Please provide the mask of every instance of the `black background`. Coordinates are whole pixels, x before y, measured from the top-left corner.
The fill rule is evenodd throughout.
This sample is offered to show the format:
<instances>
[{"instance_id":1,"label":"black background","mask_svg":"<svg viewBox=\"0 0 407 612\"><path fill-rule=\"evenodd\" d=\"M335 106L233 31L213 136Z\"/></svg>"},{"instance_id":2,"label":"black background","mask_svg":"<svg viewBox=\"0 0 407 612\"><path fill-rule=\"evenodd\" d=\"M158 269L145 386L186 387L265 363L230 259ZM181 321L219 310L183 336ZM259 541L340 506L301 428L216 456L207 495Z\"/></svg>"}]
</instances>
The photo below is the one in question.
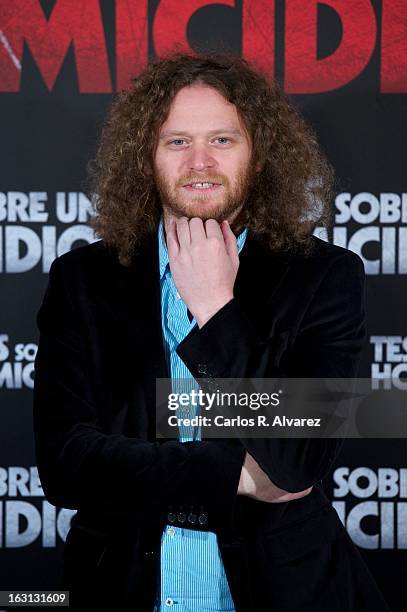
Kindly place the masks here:
<instances>
[{"instance_id":1,"label":"black background","mask_svg":"<svg viewBox=\"0 0 407 612\"><path fill-rule=\"evenodd\" d=\"M1 191L47 191L49 196L49 224L55 224L53 197L57 191L83 191L87 164L94 153L99 131L113 94L84 94L79 92L74 53L71 45L52 91L48 90L29 48L25 44L22 61L21 88L18 93L0 93L1 175ZM315 129L322 148L334 166L340 182L339 191L380 193L387 192L402 193L405 187L406 156L406 96L402 94L385 94L379 92L380 38L378 34L375 50L369 63L359 76L339 89L319 94L291 95L292 99ZM10 347L19 342L36 342L38 338L35 319L48 277L39 265L24 273L1 273L0 334L8 334ZM63 542L57 537L57 548L43 548L39 537L30 546L0 551L0 589L57 589ZM0 389L1 420L0 437L0 463L2 467L35 465L32 431L32 398L30 389L6 389ZM407 308L405 275L381 274L367 278L368 335L405 335L405 315ZM241 0L232 7L209 5L197 11L188 22L188 39L192 47L221 48L241 53L242 26L241 22L242 4ZM360 550L393 610L407 610L407 597L404 589L406 550ZM406 446L403 440L346 441L338 466L406 468ZM340 18L330 7L321 5L318 12L318 58L327 57L340 44L342 33ZM276 2L276 77L284 84L284 2ZM115 35L114 28L115 1L101 1L111 72L114 78ZM370 376L373 349L367 340L360 372L361 376ZM159 1L149 2L149 54L154 55L151 28ZM44 0L40 3L47 18L52 13L55 0ZM367 533L378 533L377 519L364 524ZM373 4L379 27L381 18L381 3L376 0ZM333 481L331 475L326 480L327 492L332 495ZM40 509L43 498L26 498ZM28 227L38 232L42 224L27 223ZM349 508L360 500L345 497ZM0 496L2 504L12 497Z\"/></svg>"}]
</instances>

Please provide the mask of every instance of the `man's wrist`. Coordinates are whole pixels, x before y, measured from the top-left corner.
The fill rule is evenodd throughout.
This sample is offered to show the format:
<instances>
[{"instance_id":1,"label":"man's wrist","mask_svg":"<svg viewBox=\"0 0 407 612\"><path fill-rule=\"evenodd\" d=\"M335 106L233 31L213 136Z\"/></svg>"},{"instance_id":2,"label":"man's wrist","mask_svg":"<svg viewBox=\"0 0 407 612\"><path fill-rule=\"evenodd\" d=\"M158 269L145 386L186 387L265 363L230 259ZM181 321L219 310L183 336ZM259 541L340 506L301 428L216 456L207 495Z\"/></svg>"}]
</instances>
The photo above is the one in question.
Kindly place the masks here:
<instances>
[{"instance_id":1,"label":"man's wrist","mask_svg":"<svg viewBox=\"0 0 407 612\"><path fill-rule=\"evenodd\" d=\"M243 464L240 477L237 494L242 495L251 496L256 494L256 484L253 479L246 466Z\"/></svg>"},{"instance_id":2,"label":"man's wrist","mask_svg":"<svg viewBox=\"0 0 407 612\"><path fill-rule=\"evenodd\" d=\"M226 297L221 300L214 305L209 308L202 309L202 307L199 311L194 313L194 317L197 322L199 329L208 322L210 318L211 318L222 308L234 298L233 294Z\"/></svg>"}]
</instances>

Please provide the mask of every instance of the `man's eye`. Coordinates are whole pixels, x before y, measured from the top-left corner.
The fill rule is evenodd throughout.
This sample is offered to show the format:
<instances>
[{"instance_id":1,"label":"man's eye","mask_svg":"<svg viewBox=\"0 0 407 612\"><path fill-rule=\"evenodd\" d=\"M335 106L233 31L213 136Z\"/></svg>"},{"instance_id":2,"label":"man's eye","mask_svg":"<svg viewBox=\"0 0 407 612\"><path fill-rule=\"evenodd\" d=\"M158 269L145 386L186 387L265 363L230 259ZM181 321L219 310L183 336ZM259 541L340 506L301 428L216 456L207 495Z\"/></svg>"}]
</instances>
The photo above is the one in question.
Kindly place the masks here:
<instances>
[{"instance_id":1,"label":"man's eye","mask_svg":"<svg viewBox=\"0 0 407 612\"><path fill-rule=\"evenodd\" d=\"M180 146L184 144L185 142L185 140L183 139L175 139L171 141L170 140L169 144L173 144L177 146Z\"/></svg>"},{"instance_id":2,"label":"man's eye","mask_svg":"<svg viewBox=\"0 0 407 612\"><path fill-rule=\"evenodd\" d=\"M219 144L228 144L230 143L230 139L226 137L217 137L216 140L217 142L218 140Z\"/></svg>"}]
</instances>

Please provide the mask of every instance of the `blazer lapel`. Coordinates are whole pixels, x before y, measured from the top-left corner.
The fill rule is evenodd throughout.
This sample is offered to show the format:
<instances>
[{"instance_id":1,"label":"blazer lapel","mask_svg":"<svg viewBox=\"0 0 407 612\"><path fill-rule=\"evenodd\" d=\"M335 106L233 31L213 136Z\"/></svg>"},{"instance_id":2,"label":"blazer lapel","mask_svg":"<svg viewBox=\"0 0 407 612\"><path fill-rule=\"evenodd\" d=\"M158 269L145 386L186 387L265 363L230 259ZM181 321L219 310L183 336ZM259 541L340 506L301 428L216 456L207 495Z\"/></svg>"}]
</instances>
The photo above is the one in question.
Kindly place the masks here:
<instances>
[{"instance_id":1,"label":"blazer lapel","mask_svg":"<svg viewBox=\"0 0 407 612\"><path fill-rule=\"evenodd\" d=\"M267 333L274 333L274 327L277 321L275 315L281 311L281 305L277 298L280 288L292 265L293 257L289 253L279 252L273 252L259 235L255 235L249 231L243 248L240 255L240 264L233 293L252 322L261 332L267 330Z\"/></svg>"},{"instance_id":2,"label":"blazer lapel","mask_svg":"<svg viewBox=\"0 0 407 612\"><path fill-rule=\"evenodd\" d=\"M111 269L105 271L106 283L105 302L115 322L115 329L121 345L128 348L129 352L134 357L134 366L143 378L153 378L154 386L156 377L168 377L168 373L165 358L161 321L161 299L158 254L158 237L156 233L147 236L137 250L129 267L124 267L117 261L116 257L111 259Z\"/></svg>"}]
</instances>

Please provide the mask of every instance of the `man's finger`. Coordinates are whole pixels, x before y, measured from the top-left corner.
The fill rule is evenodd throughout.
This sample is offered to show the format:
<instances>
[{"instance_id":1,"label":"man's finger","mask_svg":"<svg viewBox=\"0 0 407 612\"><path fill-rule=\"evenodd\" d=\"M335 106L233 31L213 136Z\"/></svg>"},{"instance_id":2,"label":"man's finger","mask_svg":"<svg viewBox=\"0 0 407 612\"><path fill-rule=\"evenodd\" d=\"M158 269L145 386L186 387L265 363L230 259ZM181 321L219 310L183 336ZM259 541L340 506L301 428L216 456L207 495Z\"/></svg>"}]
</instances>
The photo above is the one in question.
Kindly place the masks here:
<instances>
[{"instance_id":1,"label":"man's finger","mask_svg":"<svg viewBox=\"0 0 407 612\"><path fill-rule=\"evenodd\" d=\"M176 229L176 221L172 216L165 225L166 238L166 242L169 255L170 258L173 258L177 256L179 252L179 244Z\"/></svg>"},{"instance_id":2,"label":"man's finger","mask_svg":"<svg viewBox=\"0 0 407 612\"><path fill-rule=\"evenodd\" d=\"M193 217L189 222L189 226L191 238L191 242L201 241L205 240L206 236L205 228L202 220L197 217Z\"/></svg>"},{"instance_id":3,"label":"man's finger","mask_svg":"<svg viewBox=\"0 0 407 612\"><path fill-rule=\"evenodd\" d=\"M206 234L208 238L211 237L215 237L222 238L222 232L219 223L214 219L208 219L205 223Z\"/></svg>"},{"instance_id":4,"label":"man's finger","mask_svg":"<svg viewBox=\"0 0 407 612\"><path fill-rule=\"evenodd\" d=\"M228 254L233 261L239 260L238 247L236 238L230 227L229 223L227 221L223 221L221 225L221 229Z\"/></svg>"},{"instance_id":5,"label":"man's finger","mask_svg":"<svg viewBox=\"0 0 407 612\"><path fill-rule=\"evenodd\" d=\"M181 249L190 247L191 239L189 224L187 217L182 217L176 221L176 227L179 244Z\"/></svg>"}]
</instances>

